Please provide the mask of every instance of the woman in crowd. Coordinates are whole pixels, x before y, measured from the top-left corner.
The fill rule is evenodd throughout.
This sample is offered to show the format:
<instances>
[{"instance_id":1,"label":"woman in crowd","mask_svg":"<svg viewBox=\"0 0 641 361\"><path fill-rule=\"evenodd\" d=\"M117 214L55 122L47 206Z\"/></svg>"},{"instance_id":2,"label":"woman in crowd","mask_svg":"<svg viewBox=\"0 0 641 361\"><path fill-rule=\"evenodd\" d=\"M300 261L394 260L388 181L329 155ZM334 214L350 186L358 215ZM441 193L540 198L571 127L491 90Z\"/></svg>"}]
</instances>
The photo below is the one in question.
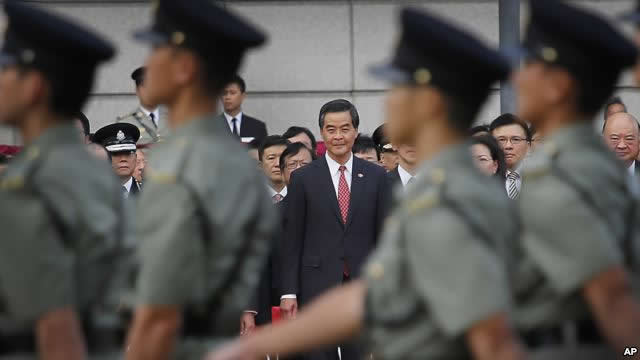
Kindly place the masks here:
<instances>
[{"instance_id":1,"label":"woman in crowd","mask_svg":"<svg viewBox=\"0 0 641 361\"><path fill-rule=\"evenodd\" d=\"M471 150L475 163L480 170L485 174L489 176L494 176L504 181L507 167L505 161L503 152L494 137L490 135L481 135L479 136L472 137Z\"/></svg>"}]
</instances>

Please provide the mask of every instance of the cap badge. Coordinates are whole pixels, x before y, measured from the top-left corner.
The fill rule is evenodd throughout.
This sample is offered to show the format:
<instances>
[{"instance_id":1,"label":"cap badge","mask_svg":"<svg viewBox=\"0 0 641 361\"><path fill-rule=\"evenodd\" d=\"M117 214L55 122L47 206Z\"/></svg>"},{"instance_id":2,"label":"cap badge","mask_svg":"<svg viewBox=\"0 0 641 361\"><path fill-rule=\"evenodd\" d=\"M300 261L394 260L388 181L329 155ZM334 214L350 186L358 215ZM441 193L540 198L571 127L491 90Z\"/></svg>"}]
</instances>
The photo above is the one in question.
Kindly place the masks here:
<instances>
[{"instance_id":1,"label":"cap badge","mask_svg":"<svg viewBox=\"0 0 641 361\"><path fill-rule=\"evenodd\" d=\"M119 141L123 141L125 139L125 135L122 130L119 130L116 136L117 140Z\"/></svg>"},{"instance_id":2,"label":"cap badge","mask_svg":"<svg viewBox=\"0 0 641 361\"><path fill-rule=\"evenodd\" d=\"M548 62L554 62L556 61L558 57L558 53L557 52L554 48L548 47L544 47L541 51L541 55L544 60Z\"/></svg>"},{"instance_id":3,"label":"cap badge","mask_svg":"<svg viewBox=\"0 0 641 361\"><path fill-rule=\"evenodd\" d=\"M432 77L431 73L428 69L422 68L420 68L415 71L414 75L414 79L416 83L420 85L424 85L430 82Z\"/></svg>"},{"instance_id":4,"label":"cap badge","mask_svg":"<svg viewBox=\"0 0 641 361\"><path fill-rule=\"evenodd\" d=\"M185 40L185 35L183 32L177 31L173 33L172 32L171 41L174 45L181 45Z\"/></svg>"},{"instance_id":5,"label":"cap badge","mask_svg":"<svg viewBox=\"0 0 641 361\"><path fill-rule=\"evenodd\" d=\"M33 50L29 49L26 49L22 51L21 55L21 59L25 64L29 64L32 63L35 57L35 54Z\"/></svg>"},{"instance_id":6,"label":"cap badge","mask_svg":"<svg viewBox=\"0 0 641 361\"><path fill-rule=\"evenodd\" d=\"M359 178L363 178L365 176L361 173L357 173L359 174L357 175Z\"/></svg>"}]
</instances>

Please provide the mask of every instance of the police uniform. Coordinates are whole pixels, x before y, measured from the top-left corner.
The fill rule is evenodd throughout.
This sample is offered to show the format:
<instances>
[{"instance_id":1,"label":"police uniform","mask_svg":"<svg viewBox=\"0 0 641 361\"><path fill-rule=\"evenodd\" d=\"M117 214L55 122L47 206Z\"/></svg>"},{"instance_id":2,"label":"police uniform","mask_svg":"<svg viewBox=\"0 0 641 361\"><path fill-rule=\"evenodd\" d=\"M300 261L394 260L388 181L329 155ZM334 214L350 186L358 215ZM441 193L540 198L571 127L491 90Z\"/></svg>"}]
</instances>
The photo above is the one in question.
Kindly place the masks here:
<instances>
[{"instance_id":1,"label":"police uniform","mask_svg":"<svg viewBox=\"0 0 641 361\"><path fill-rule=\"evenodd\" d=\"M625 265L634 277L633 284L638 293L639 204L624 168L595 132L589 120L577 119L546 137L546 144L534 153L523 172L525 187L519 202L523 227L516 258L518 268L514 274L515 321L535 358L607 358L619 356L623 349L609 354L596 327L581 290L594 276L615 265ZM596 103L605 102L615 85L621 70L636 63L637 48L599 17L561 2L536 0L531 2L531 18L524 44L524 51L529 59L565 69L576 79L586 83L581 86Z\"/></svg>"},{"instance_id":2,"label":"police uniform","mask_svg":"<svg viewBox=\"0 0 641 361\"><path fill-rule=\"evenodd\" d=\"M212 113L193 119L173 132L172 136L152 149L143 192L139 200L136 236L141 242L141 267L137 285L137 305L173 305L181 307L184 317L182 332L173 357L201 358L217 337L238 335L238 317L246 308L258 284L259 276L267 259L271 239L276 223L273 207L264 191L262 180L256 176L255 166L241 145L232 138L223 124L215 121L216 115ZM135 34L138 39L182 48L199 54L223 80L236 72L245 50L263 43L265 37L250 25L209 1L188 1L160 0L156 9L153 27Z\"/></svg>"},{"instance_id":3,"label":"police uniform","mask_svg":"<svg viewBox=\"0 0 641 361\"><path fill-rule=\"evenodd\" d=\"M115 123L106 126L98 130L93 137L93 142L103 145L110 154L119 154L124 153L131 154L136 152L138 142L141 136L138 128L132 124L126 123ZM140 191L138 184L135 180L132 175L129 187L128 188L124 185L121 187L124 198L134 197L138 195Z\"/></svg>"},{"instance_id":4,"label":"police uniform","mask_svg":"<svg viewBox=\"0 0 641 361\"><path fill-rule=\"evenodd\" d=\"M458 143L444 148L420 166L415 180L400 197L400 201L386 222L379 246L372 255L364 270L368 288L365 303L364 343L375 359L429 359L468 358L472 356L467 347L464 335L475 323L510 310L510 291L507 274L507 246L518 233L518 218L499 186L478 172L473 163L468 144ZM433 16L414 9L405 9L402 13L402 36L391 64L373 68L374 74L394 83L429 86L457 98L471 108L469 123L487 97L491 83L508 77L509 67L506 60L471 36ZM464 59L466 65L461 67L452 59Z\"/></svg>"},{"instance_id":5,"label":"police uniform","mask_svg":"<svg viewBox=\"0 0 641 361\"><path fill-rule=\"evenodd\" d=\"M117 266L118 253L123 239L124 220L119 216L123 201L118 192L119 183L108 166L88 153L70 119L62 124L53 126L45 130L16 156L0 179L0 289L0 358L36 357L37 349L35 334L36 323L45 313L72 306L81 319L90 354L94 356L107 350L118 350L120 346L116 339L118 322L102 302ZM70 81L64 85L82 83L93 77L97 65L113 56L114 48L99 37L68 21L17 1L6 1L4 5L9 24L0 58L3 65L27 66L41 73L46 78L64 74ZM76 67L75 59L82 59L84 67ZM65 93L72 89L57 89Z\"/></svg>"},{"instance_id":6,"label":"police uniform","mask_svg":"<svg viewBox=\"0 0 641 361\"><path fill-rule=\"evenodd\" d=\"M140 144L144 145L156 143L164 140L167 136L169 131L166 120L167 117L165 108L161 106L157 107L157 113L147 113L152 110L145 111L142 106L138 106L133 110L117 117L116 120L117 123L129 123L137 127L140 133ZM144 81L145 67L139 67L132 72L131 79L135 81L137 86ZM152 114L154 118L152 120Z\"/></svg>"}]
</instances>

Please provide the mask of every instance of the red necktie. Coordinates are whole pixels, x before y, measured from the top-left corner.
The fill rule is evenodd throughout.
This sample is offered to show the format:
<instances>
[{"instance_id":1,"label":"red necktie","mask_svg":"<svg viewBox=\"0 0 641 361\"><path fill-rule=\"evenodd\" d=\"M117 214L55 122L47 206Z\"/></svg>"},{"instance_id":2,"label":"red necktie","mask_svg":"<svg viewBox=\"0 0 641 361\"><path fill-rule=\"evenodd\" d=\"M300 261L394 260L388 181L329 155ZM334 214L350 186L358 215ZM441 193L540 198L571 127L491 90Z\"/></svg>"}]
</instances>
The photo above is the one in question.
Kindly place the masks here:
<instances>
[{"instance_id":1,"label":"red necktie","mask_svg":"<svg viewBox=\"0 0 641 361\"><path fill-rule=\"evenodd\" d=\"M346 224L347 220L348 213L350 200L350 191L345 177L345 173L346 167L344 166L339 166L340 175L338 187L338 201L342 219L344 224Z\"/></svg>"},{"instance_id":2,"label":"red necktie","mask_svg":"<svg viewBox=\"0 0 641 361\"><path fill-rule=\"evenodd\" d=\"M278 193L273 196L272 195L272 200L273 204L280 203L278 202L282 201L283 197L282 195Z\"/></svg>"},{"instance_id":3,"label":"red necktie","mask_svg":"<svg viewBox=\"0 0 641 361\"><path fill-rule=\"evenodd\" d=\"M344 224L346 224L347 220L350 201L350 192L345 176L346 166L339 166L340 175L338 187L338 201L342 219ZM345 260L344 262L343 273L345 277L349 277L349 268Z\"/></svg>"}]
</instances>

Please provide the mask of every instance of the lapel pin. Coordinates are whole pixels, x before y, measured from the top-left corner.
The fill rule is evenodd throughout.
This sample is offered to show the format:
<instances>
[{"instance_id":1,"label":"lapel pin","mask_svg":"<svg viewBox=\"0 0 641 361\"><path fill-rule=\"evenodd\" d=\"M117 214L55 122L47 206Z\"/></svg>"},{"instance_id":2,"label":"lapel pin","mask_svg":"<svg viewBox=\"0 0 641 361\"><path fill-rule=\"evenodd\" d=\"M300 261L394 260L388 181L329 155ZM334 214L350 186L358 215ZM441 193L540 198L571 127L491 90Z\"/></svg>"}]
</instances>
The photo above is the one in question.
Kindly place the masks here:
<instances>
[{"instance_id":1,"label":"lapel pin","mask_svg":"<svg viewBox=\"0 0 641 361\"><path fill-rule=\"evenodd\" d=\"M358 173L358 177L361 178L365 177L364 176L362 173Z\"/></svg>"}]
</instances>

